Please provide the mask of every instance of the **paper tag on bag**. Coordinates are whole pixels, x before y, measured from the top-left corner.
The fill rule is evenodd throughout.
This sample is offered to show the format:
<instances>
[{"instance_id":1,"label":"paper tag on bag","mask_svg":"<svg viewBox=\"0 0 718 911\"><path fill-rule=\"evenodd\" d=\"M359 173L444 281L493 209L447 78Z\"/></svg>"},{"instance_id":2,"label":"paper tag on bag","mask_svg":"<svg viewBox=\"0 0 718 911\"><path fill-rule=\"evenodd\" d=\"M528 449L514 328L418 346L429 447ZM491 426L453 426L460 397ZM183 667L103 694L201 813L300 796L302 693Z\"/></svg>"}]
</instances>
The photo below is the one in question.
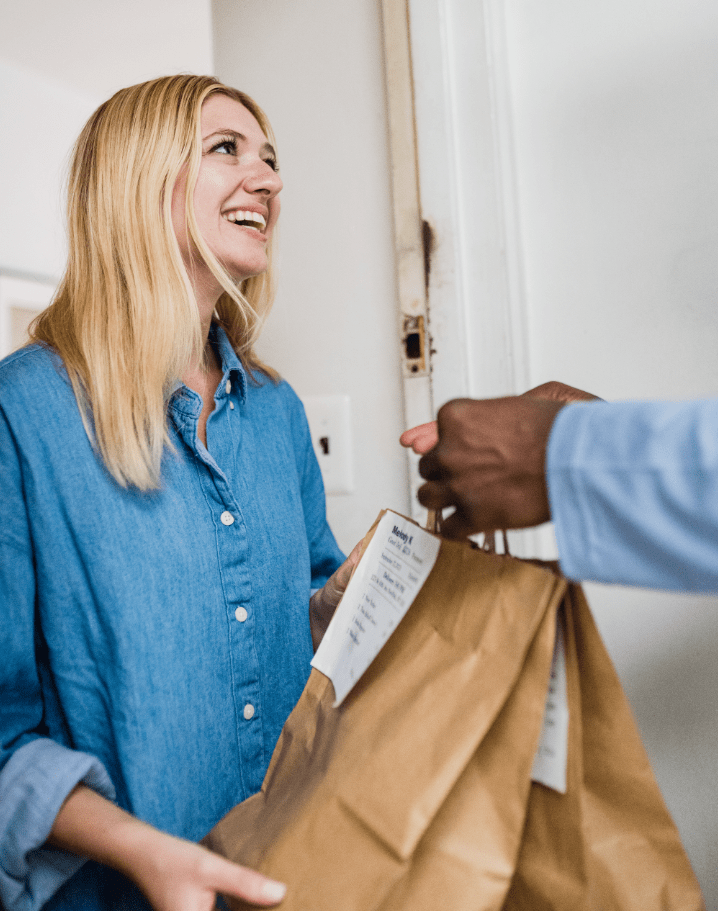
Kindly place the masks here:
<instances>
[{"instance_id":1,"label":"paper tag on bag","mask_svg":"<svg viewBox=\"0 0 718 911\"><path fill-rule=\"evenodd\" d=\"M561 793L566 794L566 775L568 752L568 729L569 719L564 636L563 625L559 614L557 618L557 625L553 656L541 735L532 770L532 780Z\"/></svg>"},{"instance_id":2,"label":"paper tag on bag","mask_svg":"<svg viewBox=\"0 0 718 911\"><path fill-rule=\"evenodd\" d=\"M336 698L335 707L341 703L368 667L410 607L436 562L440 547L439 539L409 520L388 510L382 518L351 580L311 663L332 680Z\"/></svg>"}]
</instances>

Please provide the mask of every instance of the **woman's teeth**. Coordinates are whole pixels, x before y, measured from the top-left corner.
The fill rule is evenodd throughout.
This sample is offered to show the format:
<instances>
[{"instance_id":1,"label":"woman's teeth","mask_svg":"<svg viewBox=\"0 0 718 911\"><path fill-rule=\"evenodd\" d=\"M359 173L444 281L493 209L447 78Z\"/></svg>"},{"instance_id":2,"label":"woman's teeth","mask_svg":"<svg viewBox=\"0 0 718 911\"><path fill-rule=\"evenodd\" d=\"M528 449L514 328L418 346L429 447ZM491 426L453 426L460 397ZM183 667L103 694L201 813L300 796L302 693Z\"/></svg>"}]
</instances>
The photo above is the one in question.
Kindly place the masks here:
<instances>
[{"instance_id":1,"label":"woman's teeth","mask_svg":"<svg viewBox=\"0 0 718 911\"><path fill-rule=\"evenodd\" d=\"M254 228L258 230L263 230L266 226L266 219L260 214L252 211L236 210L230 212L224 213L224 218L233 223Z\"/></svg>"}]
</instances>

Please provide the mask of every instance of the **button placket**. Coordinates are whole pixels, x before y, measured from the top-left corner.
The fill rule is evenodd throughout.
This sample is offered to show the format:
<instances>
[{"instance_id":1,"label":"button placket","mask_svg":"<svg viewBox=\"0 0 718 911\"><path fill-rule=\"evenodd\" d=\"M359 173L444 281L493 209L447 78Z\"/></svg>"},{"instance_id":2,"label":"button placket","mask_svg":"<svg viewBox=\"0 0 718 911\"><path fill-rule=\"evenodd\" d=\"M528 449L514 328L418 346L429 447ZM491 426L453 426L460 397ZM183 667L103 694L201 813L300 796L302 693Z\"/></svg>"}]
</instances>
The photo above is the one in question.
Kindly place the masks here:
<instances>
[{"instance_id":1,"label":"button placket","mask_svg":"<svg viewBox=\"0 0 718 911\"><path fill-rule=\"evenodd\" d=\"M223 585L229 617L234 621L230 628L230 654L234 672L233 694L239 723L251 721L242 737L240 750L243 762L251 765L265 748L263 738L263 726L260 709L261 701L260 675L254 641L253 616L249 608L252 594L250 578L246 578L242 566L237 564L237 556L246 546L246 530L241 508L234 498L234 494L226 476L222 474L214 478L215 492L222 510L219 517L226 531L219 533L217 541L220 559L223 564Z\"/></svg>"}]
</instances>

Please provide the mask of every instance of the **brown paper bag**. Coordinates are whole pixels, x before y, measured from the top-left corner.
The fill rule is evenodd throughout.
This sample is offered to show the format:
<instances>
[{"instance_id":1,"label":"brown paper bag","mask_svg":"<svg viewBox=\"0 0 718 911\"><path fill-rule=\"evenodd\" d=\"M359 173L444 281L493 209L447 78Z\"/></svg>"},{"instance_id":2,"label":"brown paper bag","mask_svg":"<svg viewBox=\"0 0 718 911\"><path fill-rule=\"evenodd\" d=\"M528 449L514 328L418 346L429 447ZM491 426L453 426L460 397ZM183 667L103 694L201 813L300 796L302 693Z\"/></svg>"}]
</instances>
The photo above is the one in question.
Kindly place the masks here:
<instances>
[{"instance_id":1,"label":"brown paper bag","mask_svg":"<svg viewBox=\"0 0 718 911\"><path fill-rule=\"evenodd\" d=\"M407 615L342 705L335 709L332 682L315 669L278 742L261 791L231 811L204 840L214 851L289 884L282 911L620 911L698 911L704 907L698 886L656 784L617 677L598 634L581 591L546 568L501 555L490 555L460 543L442 541L438 561ZM570 722L566 794L561 794L530 780L541 730L558 613L563 613ZM228 898L232 909L249 907Z\"/></svg>"}]
</instances>

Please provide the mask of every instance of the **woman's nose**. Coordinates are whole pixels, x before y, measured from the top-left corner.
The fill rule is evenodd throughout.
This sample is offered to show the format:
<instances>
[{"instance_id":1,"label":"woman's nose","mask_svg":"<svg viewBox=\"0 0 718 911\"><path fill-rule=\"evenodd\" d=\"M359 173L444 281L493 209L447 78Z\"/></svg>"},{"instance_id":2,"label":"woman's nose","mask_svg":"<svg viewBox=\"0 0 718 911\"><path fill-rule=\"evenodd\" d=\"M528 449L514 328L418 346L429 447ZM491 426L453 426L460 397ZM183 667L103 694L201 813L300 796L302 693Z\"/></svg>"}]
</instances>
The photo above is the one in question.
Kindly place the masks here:
<instances>
[{"instance_id":1,"label":"woman's nose","mask_svg":"<svg viewBox=\"0 0 718 911\"><path fill-rule=\"evenodd\" d=\"M264 194L267 198L271 198L277 195L283 187L283 183L278 173L266 161L260 160L253 167L250 174L245 177L244 186L248 192Z\"/></svg>"}]
</instances>

